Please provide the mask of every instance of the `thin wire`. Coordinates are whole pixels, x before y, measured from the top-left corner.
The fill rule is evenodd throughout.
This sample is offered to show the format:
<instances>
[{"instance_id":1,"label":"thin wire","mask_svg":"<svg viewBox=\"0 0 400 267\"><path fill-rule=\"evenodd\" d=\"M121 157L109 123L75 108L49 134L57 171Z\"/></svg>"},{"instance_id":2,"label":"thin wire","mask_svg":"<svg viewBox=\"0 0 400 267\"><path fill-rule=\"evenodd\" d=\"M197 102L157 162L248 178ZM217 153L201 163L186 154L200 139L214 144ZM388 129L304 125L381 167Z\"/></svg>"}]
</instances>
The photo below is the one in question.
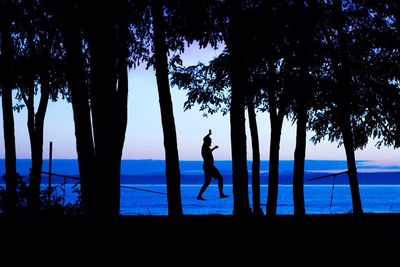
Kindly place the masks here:
<instances>
[{"instance_id":1,"label":"thin wire","mask_svg":"<svg viewBox=\"0 0 400 267\"><path fill-rule=\"evenodd\" d=\"M138 188L137 187L133 187L120 185L120 187L129 189L142 191L154 193L160 194L167 195L166 193L157 191L150 190Z\"/></svg>"},{"instance_id":2,"label":"thin wire","mask_svg":"<svg viewBox=\"0 0 400 267\"><path fill-rule=\"evenodd\" d=\"M160 194L167 195L166 193L157 191L150 190L138 188L136 187L124 186L120 185L120 187L129 189L142 191L154 193ZM50 173L54 176L63 177L65 181L67 179L80 180L80 178L78 177L71 176L59 174L54 173ZM41 172L44 174L49 174L49 172ZM75 184L73 187L74 187L77 185Z\"/></svg>"},{"instance_id":3,"label":"thin wire","mask_svg":"<svg viewBox=\"0 0 400 267\"><path fill-rule=\"evenodd\" d=\"M321 179L330 177L332 176L336 177L336 176L341 174L348 173L348 171L342 171L344 172L335 173L327 175L316 177L308 179L306 180L308 181L312 181Z\"/></svg>"}]
</instances>

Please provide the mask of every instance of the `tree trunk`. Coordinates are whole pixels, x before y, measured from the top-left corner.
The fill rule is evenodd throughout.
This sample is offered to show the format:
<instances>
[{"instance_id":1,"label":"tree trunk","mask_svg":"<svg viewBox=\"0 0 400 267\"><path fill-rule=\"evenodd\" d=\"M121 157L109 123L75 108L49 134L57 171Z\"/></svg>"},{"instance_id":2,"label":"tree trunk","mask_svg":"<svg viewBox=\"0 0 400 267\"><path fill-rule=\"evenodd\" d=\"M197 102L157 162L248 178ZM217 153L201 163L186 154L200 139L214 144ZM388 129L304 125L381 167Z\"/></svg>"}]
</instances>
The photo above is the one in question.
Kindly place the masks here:
<instances>
[{"instance_id":1,"label":"tree trunk","mask_svg":"<svg viewBox=\"0 0 400 267\"><path fill-rule=\"evenodd\" d=\"M295 4L297 16L293 22L295 49L294 64L300 67L300 76L295 76L294 96L295 104L295 111L297 115L296 146L294 156L293 185L293 192L294 214L298 216L305 215L304 190L304 173L306 149L306 137L309 105L312 94L312 85L309 71L311 62L313 55L313 41L315 24L313 20L312 15L316 9L316 5L315 1L311 1L308 7L305 7L304 1L296 1Z\"/></svg>"},{"instance_id":2,"label":"tree trunk","mask_svg":"<svg viewBox=\"0 0 400 267\"><path fill-rule=\"evenodd\" d=\"M167 196L168 200L168 214L171 216L179 216L183 214L181 202L180 180L179 157L178 153L176 131L173 113L173 109L168 78L168 63L167 54L168 50L165 37L163 6L162 0L153 0L152 5L154 39L155 66L161 115L164 138L165 155L166 163Z\"/></svg>"},{"instance_id":3,"label":"tree trunk","mask_svg":"<svg viewBox=\"0 0 400 267\"><path fill-rule=\"evenodd\" d=\"M296 142L296 146L294 156L293 186L293 190L294 212L295 215L305 215L304 190L304 168L305 164L306 142L306 138L307 114L307 108L299 102L298 104L299 106L297 112L297 121Z\"/></svg>"},{"instance_id":4,"label":"tree trunk","mask_svg":"<svg viewBox=\"0 0 400 267\"><path fill-rule=\"evenodd\" d=\"M17 182L16 157L15 139L14 130L14 122L12 100L12 88L2 85L2 100L3 122L4 139L5 149L5 170L6 192L6 208L5 212L9 214L13 214L15 212L17 200L17 196L16 192Z\"/></svg>"},{"instance_id":5,"label":"tree trunk","mask_svg":"<svg viewBox=\"0 0 400 267\"><path fill-rule=\"evenodd\" d=\"M269 166L268 190L267 205L267 215L271 216L275 216L277 211L278 189L279 167L279 153L280 147L281 133L283 121L283 115L280 114L276 115L270 112L271 132L270 143Z\"/></svg>"},{"instance_id":6,"label":"tree trunk","mask_svg":"<svg viewBox=\"0 0 400 267\"><path fill-rule=\"evenodd\" d=\"M13 53L10 29L10 22L8 6L5 6L9 3L3 3L1 7L2 10L0 14L1 46L1 52L2 64L1 68L4 72L1 74L0 85L2 92L3 131L4 133L5 157L5 169L6 195L5 212L8 214L14 214L16 209L17 201L17 195L16 191L17 185L16 155L13 108L12 98L11 67L10 69Z\"/></svg>"},{"instance_id":7,"label":"tree trunk","mask_svg":"<svg viewBox=\"0 0 400 267\"><path fill-rule=\"evenodd\" d=\"M115 216L119 215L120 187L120 163L118 139L118 125L117 120L118 116L117 91L117 59L118 55L116 26L117 10L114 5L110 5L99 2L96 10L92 9L89 10L89 34L88 39L91 59L90 64L91 70L91 89L90 91L94 141L95 145L95 171L96 181L93 185L93 206L90 211L90 215Z\"/></svg>"},{"instance_id":8,"label":"tree trunk","mask_svg":"<svg viewBox=\"0 0 400 267\"><path fill-rule=\"evenodd\" d=\"M253 210L253 214L262 216L263 212L260 205L260 162L259 139L257 126L256 115L254 108L254 103L250 98L248 102L249 129L250 128L252 144L252 154L253 158L252 167L252 188Z\"/></svg>"},{"instance_id":9,"label":"tree trunk","mask_svg":"<svg viewBox=\"0 0 400 267\"><path fill-rule=\"evenodd\" d=\"M121 161L126 132L128 116L128 66L127 62L128 54L128 36L129 32L128 30L129 26L128 21L128 11L127 2L121 0L119 8L118 35L118 45L119 49L118 62L118 77L117 100L117 124L118 134L117 145L118 149L117 152L117 156L119 160L118 169L118 173L120 173L121 167Z\"/></svg>"},{"instance_id":10,"label":"tree trunk","mask_svg":"<svg viewBox=\"0 0 400 267\"><path fill-rule=\"evenodd\" d=\"M353 91L351 84L352 79L351 74L348 51L347 47L349 42L344 30L344 16L342 8L342 0L334 0L334 6L336 17L339 46L339 55L341 66L337 68L337 76L338 83L336 99L339 109L339 113L338 117L343 137L343 141L345 148L347 160L349 179L352 197L354 214L361 214L363 213L359 189L357 173L354 150L354 144L351 121L350 122L351 110L351 98Z\"/></svg>"},{"instance_id":11,"label":"tree trunk","mask_svg":"<svg viewBox=\"0 0 400 267\"><path fill-rule=\"evenodd\" d=\"M68 2L64 9L67 15L63 18L64 24L63 33L66 52L67 71L66 72L70 90L75 130L76 142L76 148L78 159L81 187L82 205L82 209L85 214L89 214L95 204L92 197L93 185L96 181L94 178L94 149L91 119L90 114L88 85L85 82L85 75L83 51L81 35L81 29L78 22L70 19L76 17L72 6Z\"/></svg>"},{"instance_id":12,"label":"tree trunk","mask_svg":"<svg viewBox=\"0 0 400 267\"><path fill-rule=\"evenodd\" d=\"M45 66L41 74L41 95L38 109L35 115L34 111L33 88L30 88L28 114L28 123L31 146L31 154L32 164L31 168L29 185L30 197L30 201L29 205L32 212L37 212L40 207L40 190L41 176L43 161L43 139L44 123L50 92L48 71L46 63L42 62Z\"/></svg>"},{"instance_id":13,"label":"tree trunk","mask_svg":"<svg viewBox=\"0 0 400 267\"><path fill-rule=\"evenodd\" d=\"M343 117L341 123L342 127L343 141L345 149L347 161L348 173L351 192L353 209L353 214L362 214L363 212L359 188L357 171L355 158L353 141L353 137L351 129L351 124L349 116L343 113Z\"/></svg>"},{"instance_id":14,"label":"tree trunk","mask_svg":"<svg viewBox=\"0 0 400 267\"><path fill-rule=\"evenodd\" d=\"M234 200L234 207L233 211L234 215L245 216L251 214L248 195L248 179L246 142L245 121L245 95L244 90L246 83L244 76L245 71L242 57L241 44L241 7L241 1L229 1L231 9L231 14L230 37L227 44L230 54L230 69L231 91L231 104L230 113L231 133L232 167L232 180Z\"/></svg>"}]
</instances>

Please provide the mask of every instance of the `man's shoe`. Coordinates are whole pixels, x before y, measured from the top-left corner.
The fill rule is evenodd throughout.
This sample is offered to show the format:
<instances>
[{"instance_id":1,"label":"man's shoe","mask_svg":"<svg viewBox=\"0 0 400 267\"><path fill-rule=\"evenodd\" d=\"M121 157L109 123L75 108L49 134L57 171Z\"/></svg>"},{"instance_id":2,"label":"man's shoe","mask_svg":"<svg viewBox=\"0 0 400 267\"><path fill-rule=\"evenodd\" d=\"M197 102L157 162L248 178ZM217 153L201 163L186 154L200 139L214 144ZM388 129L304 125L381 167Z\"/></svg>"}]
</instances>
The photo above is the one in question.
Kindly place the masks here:
<instances>
[{"instance_id":1,"label":"man's shoe","mask_svg":"<svg viewBox=\"0 0 400 267\"><path fill-rule=\"evenodd\" d=\"M228 198L229 196L230 195L220 194L220 198Z\"/></svg>"},{"instance_id":2,"label":"man's shoe","mask_svg":"<svg viewBox=\"0 0 400 267\"><path fill-rule=\"evenodd\" d=\"M207 200L201 196L197 196L197 200L203 200L201 201Z\"/></svg>"}]
</instances>

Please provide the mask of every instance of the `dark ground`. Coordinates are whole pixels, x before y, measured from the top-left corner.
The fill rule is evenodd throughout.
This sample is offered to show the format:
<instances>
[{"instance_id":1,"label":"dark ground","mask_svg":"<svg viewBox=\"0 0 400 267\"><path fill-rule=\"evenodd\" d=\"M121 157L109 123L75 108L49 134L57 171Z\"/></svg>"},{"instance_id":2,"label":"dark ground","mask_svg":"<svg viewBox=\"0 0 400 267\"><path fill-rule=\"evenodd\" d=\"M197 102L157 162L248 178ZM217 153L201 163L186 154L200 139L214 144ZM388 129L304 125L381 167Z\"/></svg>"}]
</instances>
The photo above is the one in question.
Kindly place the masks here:
<instances>
[{"instance_id":1,"label":"dark ground","mask_svg":"<svg viewBox=\"0 0 400 267\"><path fill-rule=\"evenodd\" d=\"M89 261L120 260L154 262L181 262L197 266L201 266L210 263L230 261L234 263L241 260L259 262L275 260L282 264L268 264L272 266L280 266L285 262L300 261L304 262L320 260L323 266L328 262L340 261L345 259L376 260L400 260L400 214L365 214L361 216L347 215L309 215L299 218L292 216L238 218L233 216L212 215L204 216L185 216L181 218L171 218L164 216L123 216L115 218L53 217L48 216L34 217L18 217L14 218L0 217L1 245L5 247L0 252L3 256L9 252L32 253L43 259L56 256L57 262L80 257ZM107 265L103 266L118 266L119 264Z\"/></svg>"}]
</instances>

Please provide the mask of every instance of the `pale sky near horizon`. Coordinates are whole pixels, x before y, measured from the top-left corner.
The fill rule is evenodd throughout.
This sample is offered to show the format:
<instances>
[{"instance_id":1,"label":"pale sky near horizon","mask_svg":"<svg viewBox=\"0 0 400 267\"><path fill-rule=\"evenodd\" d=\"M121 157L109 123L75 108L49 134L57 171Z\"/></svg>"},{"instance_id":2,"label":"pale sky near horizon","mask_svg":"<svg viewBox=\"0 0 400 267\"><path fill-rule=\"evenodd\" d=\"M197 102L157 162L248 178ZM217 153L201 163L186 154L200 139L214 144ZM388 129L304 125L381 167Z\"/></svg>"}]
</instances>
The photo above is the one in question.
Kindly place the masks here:
<instances>
[{"instance_id":1,"label":"pale sky near horizon","mask_svg":"<svg viewBox=\"0 0 400 267\"><path fill-rule=\"evenodd\" d=\"M164 159L163 136L155 75L152 69L146 70L143 63L139 68L130 71L129 78L128 124L123 154L123 159ZM182 107L186 99L186 92L173 87L171 89L177 133L179 154L181 160L201 160L200 152L203 136L207 134L209 129L213 130L212 140L214 145L218 145L219 149L213 152L215 160L231 160L229 114L225 116L218 114L210 115L206 118L197 106L185 112ZM63 100L56 102L49 102L45 123L44 144L44 158L48 158L49 141L53 141L53 158L74 159L76 154L72 108L70 104ZM372 140L365 150L356 151L357 160L372 160L377 162L397 165L400 164L400 150L384 147L379 150L373 145L377 142ZM345 155L343 146L338 148L336 143L325 141L315 146L310 142L307 143L306 159L337 160L345 160ZM30 158L30 148L26 120L27 116L25 108L19 113L15 112L15 128L17 151L17 158ZM286 120L283 128L280 154L281 159L288 160L293 159L296 127ZM268 160L270 133L268 113L257 113L260 141L261 156L262 160ZM196 46L191 46L182 56L184 65L187 66L195 64L200 61L207 62L220 53L210 48L198 50ZM4 158L4 142L2 118L2 112L0 112L0 158ZM251 160L251 143L250 134L247 129L247 139L248 159ZM308 140L313 134L308 133Z\"/></svg>"}]
</instances>

